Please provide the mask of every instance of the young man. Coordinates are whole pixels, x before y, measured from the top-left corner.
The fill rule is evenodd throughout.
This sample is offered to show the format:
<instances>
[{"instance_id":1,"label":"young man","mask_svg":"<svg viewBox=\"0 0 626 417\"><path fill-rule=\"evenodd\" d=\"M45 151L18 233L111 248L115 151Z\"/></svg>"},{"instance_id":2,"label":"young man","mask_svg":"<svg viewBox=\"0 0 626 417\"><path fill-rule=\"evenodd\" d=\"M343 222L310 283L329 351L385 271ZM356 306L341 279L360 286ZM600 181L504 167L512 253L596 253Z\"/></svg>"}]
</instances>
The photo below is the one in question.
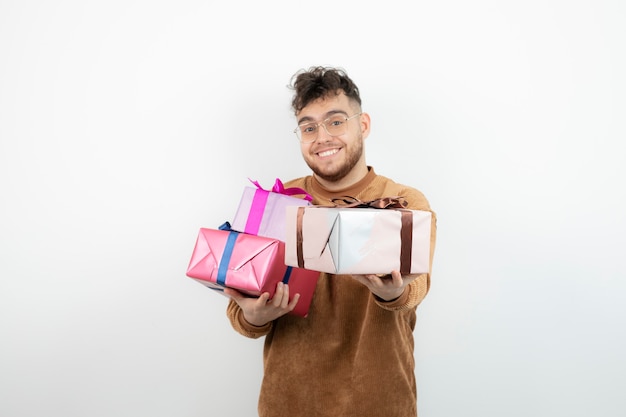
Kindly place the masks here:
<instances>
[{"instance_id":1,"label":"young man","mask_svg":"<svg viewBox=\"0 0 626 417\"><path fill-rule=\"evenodd\" d=\"M321 273L307 318L286 314L294 308L298 300L298 294L289 302L289 287L280 283L272 300L266 292L258 298L246 297L234 290L225 290L231 298L227 310L227 315L236 331L250 338L265 336L264 354L264 375L257 409L261 417L327 416L332 417L413 417L417 416L413 332L416 319L416 308L429 291L430 274L402 275L397 271L389 271L390 275L334 275ZM361 110L361 101L358 88L342 69L316 67L295 73L292 86L295 92L292 104L298 123L296 133L300 141L302 155L313 174L286 183L285 187L301 187L313 196L313 204L327 204L333 198L351 196L363 201L392 196L402 196L408 201L410 209L430 210L429 203L421 192L376 174L365 162L364 143L370 132L370 116ZM430 259L432 263L436 231L436 220L433 212Z\"/></svg>"}]
</instances>

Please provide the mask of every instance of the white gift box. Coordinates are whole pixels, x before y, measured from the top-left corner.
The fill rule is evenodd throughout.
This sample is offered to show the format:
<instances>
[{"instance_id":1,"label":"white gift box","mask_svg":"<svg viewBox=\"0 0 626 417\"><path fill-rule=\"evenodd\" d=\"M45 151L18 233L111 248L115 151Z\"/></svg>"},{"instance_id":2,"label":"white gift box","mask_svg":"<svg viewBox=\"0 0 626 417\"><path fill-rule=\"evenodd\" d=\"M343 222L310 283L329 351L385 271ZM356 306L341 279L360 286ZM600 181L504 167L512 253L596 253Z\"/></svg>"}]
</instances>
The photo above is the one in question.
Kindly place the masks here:
<instances>
[{"instance_id":1,"label":"white gift box","mask_svg":"<svg viewBox=\"0 0 626 417\"><path fill-rule=\"evenodd\" d=\"M428 211L391 208L382 209L374 208L349 208L315 206L286 208L286 220L285 261L287 265L336 274L387 274L396 269L403 274L429 273L430 268L430 242L432 213Z\"/></svg>"}]
</instances>

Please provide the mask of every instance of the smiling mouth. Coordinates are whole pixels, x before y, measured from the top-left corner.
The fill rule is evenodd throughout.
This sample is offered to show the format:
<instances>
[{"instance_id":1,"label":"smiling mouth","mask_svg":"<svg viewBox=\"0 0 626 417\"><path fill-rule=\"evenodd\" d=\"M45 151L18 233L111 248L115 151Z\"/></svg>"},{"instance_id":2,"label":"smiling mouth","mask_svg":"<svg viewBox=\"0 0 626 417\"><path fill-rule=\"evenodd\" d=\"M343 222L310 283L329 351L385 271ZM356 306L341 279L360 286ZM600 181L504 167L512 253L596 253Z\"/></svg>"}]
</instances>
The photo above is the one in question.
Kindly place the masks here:
<instances>
[{"instance_id":1,"label":"smiling mouth","mask_svg":"<svg viewBox=\"0 0 626 417\"><path fill-rule=\"evenodd\" d=\"M332 155L338 152L340 150L338 149L333 149L329 150L318 153L318 156L323 157L327 157Z\"/></svg>"}]
</instances>

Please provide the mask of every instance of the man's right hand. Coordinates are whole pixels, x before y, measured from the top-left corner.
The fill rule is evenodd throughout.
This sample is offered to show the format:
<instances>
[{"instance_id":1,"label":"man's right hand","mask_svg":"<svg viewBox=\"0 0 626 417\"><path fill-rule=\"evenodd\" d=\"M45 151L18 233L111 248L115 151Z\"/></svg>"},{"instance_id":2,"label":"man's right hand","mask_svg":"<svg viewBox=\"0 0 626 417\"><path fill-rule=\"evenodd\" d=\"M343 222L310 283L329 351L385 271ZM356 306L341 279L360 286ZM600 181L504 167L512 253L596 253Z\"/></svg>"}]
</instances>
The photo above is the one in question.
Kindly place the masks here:
<instances>
[{"instance_id":1,"label":"man's right hand","mask_svg":"<svg viewBox=\"0 0 626 417\"><path fill-rule=\"evenodd\" d=\"M235 301L242 310L246 321L252 325L260 327L292 311L297 304L300 294L295 294L291 302L289 302L289 288L287 284L280 282L277 285L276 290L272 299L268 298L271 296L266 292L257 297L251 297L231 288L225 288L224 293Z\"/></svg>"}]
</instances>

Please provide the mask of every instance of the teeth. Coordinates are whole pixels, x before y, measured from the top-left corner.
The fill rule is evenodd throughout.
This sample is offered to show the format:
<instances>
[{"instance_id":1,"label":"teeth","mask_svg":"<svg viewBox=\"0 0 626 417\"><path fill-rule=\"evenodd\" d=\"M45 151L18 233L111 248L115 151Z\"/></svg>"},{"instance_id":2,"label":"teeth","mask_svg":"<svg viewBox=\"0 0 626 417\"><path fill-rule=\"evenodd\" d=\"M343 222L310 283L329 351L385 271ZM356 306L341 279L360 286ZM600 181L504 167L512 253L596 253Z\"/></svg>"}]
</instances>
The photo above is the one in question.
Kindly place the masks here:
<instances>
[{"instance_id":1,"label":"teeth","mask_svg":"<svg viewBox=\"0 0 626 417\"><path fill-rule=\"evenodd\" d=\"M321 157L324 157L332 155L338 152L338 149L333 149L331 150L326 151L319 153L320 158Z\"/></svg>"}]
</instances>

